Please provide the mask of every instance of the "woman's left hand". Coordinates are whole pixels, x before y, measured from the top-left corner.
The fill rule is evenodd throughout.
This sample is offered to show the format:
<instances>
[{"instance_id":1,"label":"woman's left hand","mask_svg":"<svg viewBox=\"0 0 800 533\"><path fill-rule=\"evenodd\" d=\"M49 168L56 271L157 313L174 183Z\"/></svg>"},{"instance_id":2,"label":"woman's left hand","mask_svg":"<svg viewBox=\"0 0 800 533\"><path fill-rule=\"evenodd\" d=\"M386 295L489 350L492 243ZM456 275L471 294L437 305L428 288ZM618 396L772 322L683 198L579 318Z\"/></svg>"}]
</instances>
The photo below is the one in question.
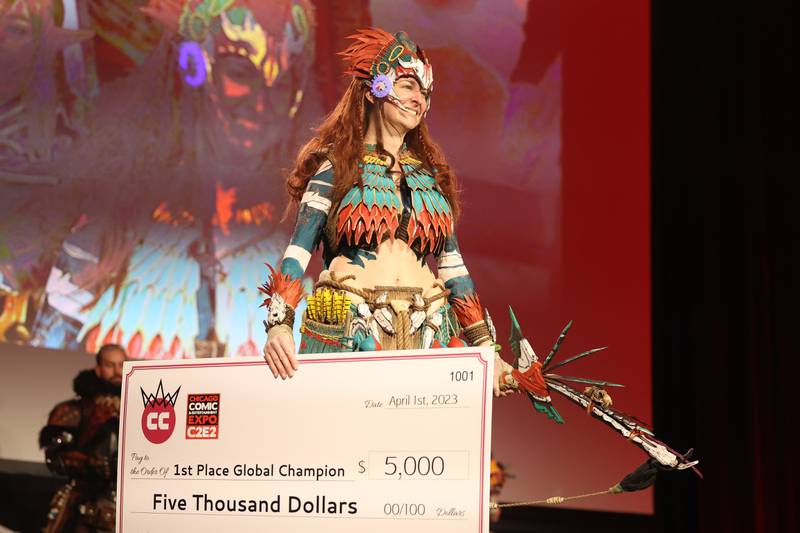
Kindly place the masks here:
<instances>
[{"instance_id":1,"label":"woman's left hand","mask_svg":"<svg viewBox=\"0 0 800 533\"><path fill-rule=\"evenodd\" d=\"M503 397L519 391L518 386L516 386L516 382L511 375L513 367L506 362L500 356L499 352L495 352L494 364L493 388L495 397Z\"/></svg>"}]
</instances>

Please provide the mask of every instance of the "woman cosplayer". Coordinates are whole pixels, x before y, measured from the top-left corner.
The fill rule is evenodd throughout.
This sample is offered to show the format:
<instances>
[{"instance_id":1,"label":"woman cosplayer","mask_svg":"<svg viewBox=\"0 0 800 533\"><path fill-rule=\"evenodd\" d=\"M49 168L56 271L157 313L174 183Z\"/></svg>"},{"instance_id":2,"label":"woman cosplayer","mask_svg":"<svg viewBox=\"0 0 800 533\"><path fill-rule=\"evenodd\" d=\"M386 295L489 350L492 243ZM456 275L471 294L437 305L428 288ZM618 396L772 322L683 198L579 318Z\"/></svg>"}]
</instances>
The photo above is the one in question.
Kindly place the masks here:
<instances>
[{"instance_id":1,"label":"woman cosplayer","mask_svg":"<svg viewBox=\"0 0 800 533\"><path fill-rule=\"evenodd\" d=\"M427 57L403 32L391 35L377 28L357 32L354 44L342 53L354 78L338 105L319 127L317 136L303 147L287 183L291 197L299 207L296 228L278 269L261 289L266 295L268 339L263 353L275 377L290 378L298 368L292 331L295 310L302 296L301 279L314 249L322 243L325 269L308 301L301 328L302 340L298 351L311 353L358 350L411 349L465 345L458 335L463 335L471 345L495 345L494 332L460 254L454 228L459 208L455 177L435 143L430 139L424 119L429 108L433 77ZM634 418L612 408L612 400L603 387L619 385L602 380L566 377L551 371L601 350L593 349L556 363L554 357L569 329L568 324L543 362L538 359L512 313L511 351L516 355L516 369L505 363L496 352L494 367L494 393L501 397L515 390L524 390L536 410L559 424L564 422L551 400L552 389L650 455L648 460L610 489L580 497L641 490L653 484L660 471L692 469L699 474L689 452L682 455L655 438L651 430ZM566 499L558 497L519 505L559 503ZM436 274L428 266L429 255L436 258ZM567 382L590 384L581 392Z\"/></svg>"},{"instance_id":2,"label":"woman cosplayer","mask_svg":"<svg viewBox=\"0 0 800 533\"><path fill-rule=\"evenodd\" d=\"M460 334L472 345L493 345L493 333L460 253L454 229L459 207L455 176L429 134L424 119L429 109L434 74L425 53L401 31L393 35L379 29L368 29L353 35L354 42L343 54L353 78L342 99L317 130L319 134L302 148L287 183L292 202L299 205L296 227L282 261L261 290L266 294L268 339L263 353L275 377L291 377L297 368L292 330L295 310L302 296L301 278L316 247L322 243L325 268L308 301L301 328L300 353L465 346ZM512 369L496 354L494 394L506 395L506 385L501 392L500 376ZM428 266L429 255L436 259L436 274Z\"/></svg>"}]
</instances>

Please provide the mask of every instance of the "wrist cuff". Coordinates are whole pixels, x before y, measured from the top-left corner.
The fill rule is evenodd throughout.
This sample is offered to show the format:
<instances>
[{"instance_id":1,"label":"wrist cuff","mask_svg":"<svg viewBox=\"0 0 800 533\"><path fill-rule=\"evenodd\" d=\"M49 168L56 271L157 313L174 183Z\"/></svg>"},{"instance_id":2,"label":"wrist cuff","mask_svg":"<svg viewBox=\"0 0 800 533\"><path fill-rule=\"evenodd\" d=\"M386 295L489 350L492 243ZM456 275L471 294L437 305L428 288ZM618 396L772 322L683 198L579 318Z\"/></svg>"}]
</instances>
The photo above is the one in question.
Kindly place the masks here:
<instances>
[{"instance_id":1,"label":"wrist cuff","mask_svg":"<svg viewBox=\"0 0 800 533\"><path fill-rule=\"evenodd\" d=\"M471 346L475 346L486 341L492 341L490 330L487 324L483 319L464 328L463 332Z\"/></svg>"},{"instance_id":2,"label":"wrist cuff","mask_svg":"<svg viewBox=\"0 0 800 533\"><path fill-rule=\"evenodd\" d=\"M281 324L287 325L289 328L293 328L294 324L295 314L294 308L290 305L278 294L274 294L271 299L267 312L267 318L265 323L268 328Z\"/></svg>"},{"instance_id":3,"label":"wrist cuff","mask_svg":"<svg viewBox=\"0 0 800 533\"><path fill-rule=\"evenodd\" d=\"M287 334L292 335L293 331L291 327L285 324L280 324L270 327L266 329L268 340L276 337L281 334Z\"/></svg>"}]
</instances>

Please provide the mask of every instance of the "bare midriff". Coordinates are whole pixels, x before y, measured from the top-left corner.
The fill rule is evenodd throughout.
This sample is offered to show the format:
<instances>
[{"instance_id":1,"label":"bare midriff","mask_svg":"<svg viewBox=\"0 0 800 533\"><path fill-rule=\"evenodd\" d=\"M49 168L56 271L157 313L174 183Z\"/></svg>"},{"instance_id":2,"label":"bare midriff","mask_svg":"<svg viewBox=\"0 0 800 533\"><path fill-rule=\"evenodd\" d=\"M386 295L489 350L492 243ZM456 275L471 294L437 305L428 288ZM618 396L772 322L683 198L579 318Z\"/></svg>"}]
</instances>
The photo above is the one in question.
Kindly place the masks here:
<instances>
[{"instance_id":1,"label":"bare midriff","mask_svg":"<svg viewBox=\"0 0 800 533\"><path fill-rule=\"evenodd\" d=\"M347 275L355 278L344 281L346 285L359 289L373 289L377 287L414 287L422 289L422 297L435 296L443 291L443 284L425 263L420 261L407 243L398 239L387 239L377 247L374 259L362 259L364 266L354 265L348 258L340 256L333 259L327 269L320 274L320 280L341 279ZM446 297L431 302L429 314L446 302ZM351 301L356 304L363 302L363 297L350 293ZM403 301L393 301L393 307L404 307Z\"/></svg>"}]
</instances>

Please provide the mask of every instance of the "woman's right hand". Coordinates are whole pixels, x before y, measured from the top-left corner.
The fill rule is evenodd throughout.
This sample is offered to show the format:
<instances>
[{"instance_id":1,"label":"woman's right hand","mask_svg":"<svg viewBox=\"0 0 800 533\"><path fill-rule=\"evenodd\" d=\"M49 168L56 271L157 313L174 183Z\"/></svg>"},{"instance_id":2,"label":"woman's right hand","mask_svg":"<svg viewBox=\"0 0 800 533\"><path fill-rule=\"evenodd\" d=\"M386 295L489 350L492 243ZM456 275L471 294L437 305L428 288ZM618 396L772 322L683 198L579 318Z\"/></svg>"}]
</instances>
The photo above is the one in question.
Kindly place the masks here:
<instances>
[{"instance_id":1,"label":"woman's right hand","mask_svg":"<svg viewBox=\"0 0 800 533\"><path fill-rule=\"evenodd\" d=\"M294 372L298 369L298 365L295 352L295 343L292 333L282 332L268 338L263 350L265 359L276 380L279 375L283 379L294 377Z\"/></svg>"}]
</instances>

